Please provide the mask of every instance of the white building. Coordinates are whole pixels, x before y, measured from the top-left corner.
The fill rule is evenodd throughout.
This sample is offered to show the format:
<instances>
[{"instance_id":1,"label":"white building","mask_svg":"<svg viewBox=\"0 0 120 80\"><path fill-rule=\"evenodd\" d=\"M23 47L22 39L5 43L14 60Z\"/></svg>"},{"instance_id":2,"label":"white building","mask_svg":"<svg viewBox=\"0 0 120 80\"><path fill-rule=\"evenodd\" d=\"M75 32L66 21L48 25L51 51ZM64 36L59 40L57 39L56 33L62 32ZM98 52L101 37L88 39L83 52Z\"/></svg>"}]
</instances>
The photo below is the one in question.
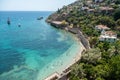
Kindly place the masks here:
<instances>
[{"instance_id":1,"label":"white building","mask_svg":"<svg viewBox=\"0 0 120 80\"><path fill-rule=\"evenodd\" d=\"M100 37L99 38L100 42L101 41L113 42L117 40L117 34L115 32L111 31L104 31L104 29L101 33Z\"/></svg>"},{"instance_id":2,"label":"white building","mask_svg":"<svg viewBox=\"0 0 120 80\"><path fill-rule=\"evenodd\" d=\"M80 9L82 10L88 10L90 8L85 6Z\"/></svg>"},{"instance_id":3,"label":"white building","mask_svg":"<svg viewBox=\"0 0 120 80\"><path fill-rule=\"evenodd\" d=\"M109 30L110 28L104 25L97 25L96 27L95 25L95 30L101 31L105 30Z\"/></svg>"}]
</instances>

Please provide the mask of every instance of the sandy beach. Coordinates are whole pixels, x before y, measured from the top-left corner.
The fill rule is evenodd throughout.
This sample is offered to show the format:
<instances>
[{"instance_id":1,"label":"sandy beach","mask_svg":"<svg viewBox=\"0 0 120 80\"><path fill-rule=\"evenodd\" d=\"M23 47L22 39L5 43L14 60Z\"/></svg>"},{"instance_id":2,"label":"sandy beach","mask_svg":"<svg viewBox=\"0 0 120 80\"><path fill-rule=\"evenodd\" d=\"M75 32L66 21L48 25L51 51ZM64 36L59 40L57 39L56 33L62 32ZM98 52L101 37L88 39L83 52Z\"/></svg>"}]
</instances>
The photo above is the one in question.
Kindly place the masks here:
<instances>
[{"instance_id":1,"label":"sandy beach","mask_svg":"<svg viewBox=\"0 0 120 80\"><path fill-rule=\"evenodd\" d=\"M73 52L67 52L67 53L66 52L64 56L70 57L68 58L69 61L67 62L67 60L63 60L63 57L59 58L59 61L56 60L51 68L51 69L53 69L55 72L52 74L49 75L48 77L45 77L45 79L44 80L50 80L52 77L56 77L57 76L59 78L65 74L66 71L71 66L80 60L81 57L81 53L86 50L85 48L80 41L78 41L80 46L78 49L78 51L74 53L75 55L72 55ZM57 62L56 61L57 61ZM67 62L67 63L66 63ZM49 67L48 67L49 68ZM40 80L40 79L39 80Z\"/></svg>"}]
</instances>

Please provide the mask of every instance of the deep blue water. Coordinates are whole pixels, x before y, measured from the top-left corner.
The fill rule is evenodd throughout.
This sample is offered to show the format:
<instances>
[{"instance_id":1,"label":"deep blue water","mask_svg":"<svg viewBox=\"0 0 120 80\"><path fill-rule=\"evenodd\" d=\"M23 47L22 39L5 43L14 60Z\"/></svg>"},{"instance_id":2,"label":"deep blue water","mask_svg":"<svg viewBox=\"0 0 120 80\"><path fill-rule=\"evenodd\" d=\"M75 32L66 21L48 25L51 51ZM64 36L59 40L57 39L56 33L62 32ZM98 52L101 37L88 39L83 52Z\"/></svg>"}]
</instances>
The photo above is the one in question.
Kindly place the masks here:
<instances>
[{"instance_id":1,"label":"deep blue water","mask_svg":"<svg viewBox=\"0 0 120 80\"><path fill-rule=\"evenodd\" d=\"M37 72L41 69L47 64L61 55L75 42L71 34L65 32L54 28L45 22L45 19L53 12L0 12L0 80L35 80L35 78L37 74ZM12 25L8 25L7 22L8 17L10 18L11 24ZM41 16L45 18L41 20L37 20L38 17L42 17ZM23 75L24 72L26 74L25 78ZM21 27L18 27L18 24L21 24Z\"/></svg>"}]
</instances>

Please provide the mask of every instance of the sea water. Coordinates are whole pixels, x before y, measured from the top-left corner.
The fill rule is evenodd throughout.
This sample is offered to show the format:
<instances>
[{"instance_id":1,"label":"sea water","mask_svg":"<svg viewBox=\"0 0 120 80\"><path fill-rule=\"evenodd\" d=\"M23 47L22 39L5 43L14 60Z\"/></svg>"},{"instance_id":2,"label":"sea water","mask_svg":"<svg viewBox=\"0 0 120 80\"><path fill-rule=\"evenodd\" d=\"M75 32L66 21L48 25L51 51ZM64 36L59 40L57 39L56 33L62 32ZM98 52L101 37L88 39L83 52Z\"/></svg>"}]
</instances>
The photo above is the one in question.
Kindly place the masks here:
<instances>
[{"instance_id":1,"label":"sea water","mask_svg":"<svg viewBox=\"0 0 120 80\"><path fill-rule=\"evenodd\" d=\"M0 80L41 80L45 78L53 73L57 71L60 72L66 65L70 63L70 60L73 56L79 50L80 46L76 40L75 41L74 36L67 32L60 30L56 29L45 22L46 18L51 14L54 12L32 12L28 11L30 12L0 12ZM9 17L11 24L9 25L8 26L7 21L8 17ZM36 19L40 17L43 17L43 19L39 20ZM54 65L57 65L55 68ZM17 26L20 25L22 26ZM70 56L65 56L68 55ZM61 64L56 64L59 63Z\"/></svg>"}]
</instances>

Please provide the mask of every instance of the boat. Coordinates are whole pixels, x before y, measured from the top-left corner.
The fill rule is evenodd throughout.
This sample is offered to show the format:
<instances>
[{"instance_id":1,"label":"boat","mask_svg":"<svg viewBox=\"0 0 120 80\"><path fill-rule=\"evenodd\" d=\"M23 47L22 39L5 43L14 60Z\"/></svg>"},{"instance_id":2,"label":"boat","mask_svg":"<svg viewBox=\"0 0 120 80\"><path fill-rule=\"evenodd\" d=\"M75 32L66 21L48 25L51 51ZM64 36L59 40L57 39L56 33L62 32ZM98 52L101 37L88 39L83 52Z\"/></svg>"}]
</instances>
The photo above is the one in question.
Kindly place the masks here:
<instances>
[{"instance_id":1,"label":"boat","mask_svg":"<svg viewBox=\"0 0 120 80\"><path fill-rule=\"evenodd\" d=\"M41 17L37 18L37 20L42 20L43 18L44 17Z\"/></svg>"},{"instance_id":2,"label":"boat","mask_svg":"<svg viewBox=\"0 0 120 80\"><path fill-rule=\"evenodd\" d=\"M10 19L8 17L7 24L10 25L11 24Z\"/></svg>"}]
</instances>

